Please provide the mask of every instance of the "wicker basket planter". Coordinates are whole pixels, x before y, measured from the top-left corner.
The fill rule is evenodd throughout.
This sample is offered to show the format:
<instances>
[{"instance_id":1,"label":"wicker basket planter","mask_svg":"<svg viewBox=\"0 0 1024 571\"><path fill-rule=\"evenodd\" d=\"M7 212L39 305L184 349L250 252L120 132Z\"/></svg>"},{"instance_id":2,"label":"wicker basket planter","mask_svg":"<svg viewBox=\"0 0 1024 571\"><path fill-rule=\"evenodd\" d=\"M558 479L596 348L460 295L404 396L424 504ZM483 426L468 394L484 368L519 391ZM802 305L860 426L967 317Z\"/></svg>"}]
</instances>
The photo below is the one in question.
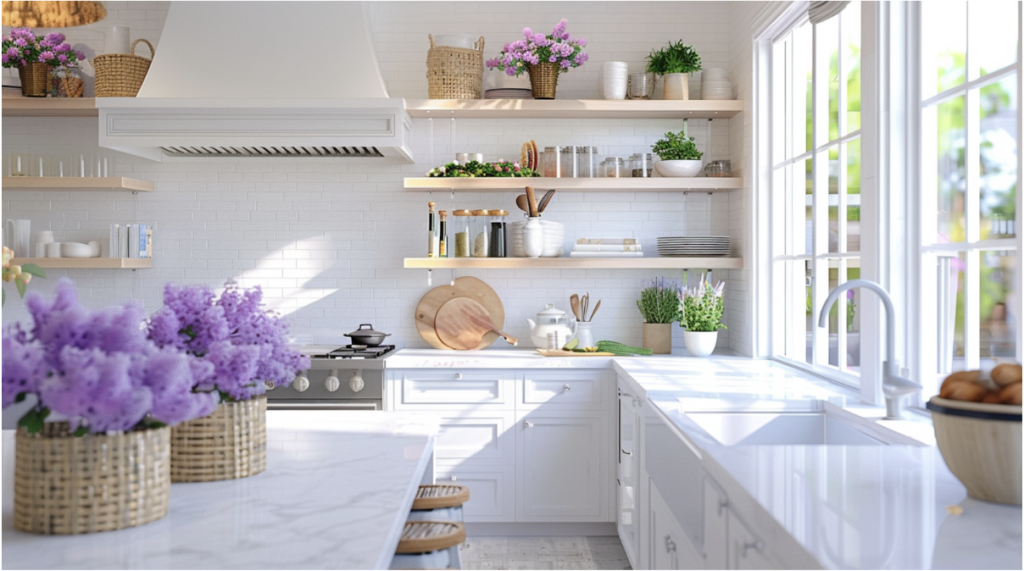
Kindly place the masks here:
<instances>
[{"instance_id":1,"label":"wicker basket planter","mask_svg":"<svg viewBox=\"0 0 1024 571\"><path fill-rule=\"evenodd\" d=\"M15 529L42 534L78 534L114 530L142 525L164 517L168 513L170 481L170 427L75 437L68 433L68 423L48 423L40 433L29 434L23 427L16 432L14 511Z\"/></svg>"},{"instance_id":2,"label":"wicker basket planter","mask_svg":"<svg viewBox=\"0 0 1024 571\"><path fill-rule=\"evenodd\" d=\"M428 51L427 60L428 95L430 99L481 99L482 95L484 39L482 35L476 43L476 49L468 49L436 45L432 34L429 34L430 46Z\"/></svg>"},{"instance_id":3,"label":"wicker basket planter","mask_svg":"<svg viewBox=\"0 0 1024 571\"><path fill-rule=\"evenodd\" d=\"M558 63L544 62L534 65L529 65L528 68L534 99L555 99L558 78L560 71Z\"/></svg>"},{"instance_id":4,"label":"wicker basket planter","mask_svg":"<svg viewBox=\"0 0 1024 571\"><path fill-rule=\"evenodd\" d=\"M150 66L152 60L135 55L136 46L141 42L145 43L149 48L151 56L156 54L153 46L145 38L134 41L131 48L131 54L110 54L97 56L92 60L95 71L95 85L96 97L135 97L141 87Z\"/></svg>"},{"instance_id":5,"label":"wicker basket planter","mask_svg":"<svg viewBox=\"0 0 1024 571\"><path fill-rule=\"evenodd\" d=\"M50 68L48 64L41 62L32 62L19 66L18 69L23 97L46 97L47 93L47 82L50 72Z\"/></svg>"},{"instance_id":6,"label":"wicker basket planter","mask_svg":"<svg viewBox=\"0 0 1024 571\"><path fill-rule=\"evenodd\" d=\"M171 481L176 482L203 482L242 478L258 474L266 469L266 395L246 401L220 404L211 415L179 424L171 428Z\"/></svg>"}]
</instances>

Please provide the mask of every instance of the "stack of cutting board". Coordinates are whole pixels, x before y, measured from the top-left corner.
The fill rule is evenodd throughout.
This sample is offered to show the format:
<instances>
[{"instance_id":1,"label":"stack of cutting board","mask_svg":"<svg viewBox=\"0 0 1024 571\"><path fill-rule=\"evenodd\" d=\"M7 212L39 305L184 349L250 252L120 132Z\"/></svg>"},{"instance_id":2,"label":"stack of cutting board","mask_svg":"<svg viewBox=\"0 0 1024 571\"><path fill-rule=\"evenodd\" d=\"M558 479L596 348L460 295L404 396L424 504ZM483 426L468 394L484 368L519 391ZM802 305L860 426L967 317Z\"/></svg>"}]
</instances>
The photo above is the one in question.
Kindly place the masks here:
<instances>
[{"instance_id":1,"label":"stack of cutting board","mask_svg":"<svg viewBox=\"0 0 1024 571\"><path fill-rule=\"evenodd\" d=\"M500 336L513 345L519 343L516 339L500 331L505 319L504 308L496 292L481 280L471 277L459 277L450 285L440 286L429 291L417 304L415 315L417 331L427 343L438 349L461 350L482 349L488 347Z\"/></svg>"}]
</instances>

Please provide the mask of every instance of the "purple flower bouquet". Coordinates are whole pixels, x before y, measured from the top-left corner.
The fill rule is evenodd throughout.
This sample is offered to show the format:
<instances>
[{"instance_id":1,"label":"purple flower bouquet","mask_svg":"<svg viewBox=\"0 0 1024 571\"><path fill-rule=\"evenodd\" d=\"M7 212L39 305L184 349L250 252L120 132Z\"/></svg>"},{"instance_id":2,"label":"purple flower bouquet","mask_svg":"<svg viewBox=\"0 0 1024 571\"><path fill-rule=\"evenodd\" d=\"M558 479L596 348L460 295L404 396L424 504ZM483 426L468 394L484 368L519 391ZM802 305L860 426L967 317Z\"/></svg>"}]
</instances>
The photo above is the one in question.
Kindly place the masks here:
<instances>
[{"instance_id":1,"label":"purple flower bouquet","mask_svg":"<svg viewBox=\"0 0 1024 571\"><path fill-rule=\"evenodd\" d=\"M51 67L68 68L78 67L79 63L87 58L82 51L73 50L71 45L65 42L65 35L58 33L51 33L44 36L36 36L30 28L13 28L9 36L4 36L2 40L2 67L14 68L36 62L45 63Z\"/></svg>"},{"instance_id":2,"label":"purple flower bouquet","mask_svg":"<svg viewBox=\"0 0 1024 571\"><path fill-rule=\"evenodd\" d=\"M518 76L529 70L529 66L534 66L544 63L555 64L561 73L580 66L587 61L589 56L581 51L586 45L586 39L572 39L566 31L567 21L563 18L550 34L534 33L529 27L523 30L524 39L505 44L500 56L486 62L487 67L500 69L510 76Z\"/></svg>"}]
</instances>

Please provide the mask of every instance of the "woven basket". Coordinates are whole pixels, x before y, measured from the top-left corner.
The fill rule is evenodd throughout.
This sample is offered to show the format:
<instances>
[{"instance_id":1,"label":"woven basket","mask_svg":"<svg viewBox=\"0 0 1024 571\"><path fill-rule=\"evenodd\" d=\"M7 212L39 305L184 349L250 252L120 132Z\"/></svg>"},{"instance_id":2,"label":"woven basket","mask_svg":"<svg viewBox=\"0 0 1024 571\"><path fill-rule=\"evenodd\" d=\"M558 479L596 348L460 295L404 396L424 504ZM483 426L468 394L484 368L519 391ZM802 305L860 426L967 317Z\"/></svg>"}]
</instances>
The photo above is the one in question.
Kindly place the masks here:
<instances>
[{"instance_id":1,"label":"woven basket","mask_svg":"<svg viewBox=\"0 0 1024 571\"><path fill-rule=\"evenodd\" d=\"M96 56L93 60L93 65L95 69L95 85L96 97L135 97L139 90L148 72L152 60L135 55L136 46L141 42L145 43L149 48L151 56L155 56L155 51L151 43L144 39L139 39L132 43L131 54L111 54Z\"/></svg>"},{"instance_id":2,"label":"woven basket","mask_svg":"<svg viewBox=\"0 0 1024 571\"><path fill-rule=\"evenodd\" d=\"M262 473L266 467L266 415L267 399L265 395L254 399L239 402L221 403L211 415L176 425L171 430L171 481L176 482L203 482L242 478Z\"/></svg>"},{"instance_id":3,"label":"woven basket","mask_svg":"<svg viewBox=\"0 0 1024 571\"><path fill-rule=\"evenodd\" d=\"M480 37L476 44L476 49L467 49L436 45L432 34L429 34L430 46L427 57L428 94L430 99L482 99L484 36Z\"/></svg>"},{"instance_id":4,"label":"woven basket","mask_svg":"<svg viewBox=\"0 0 1024 571\"><path fill-rule=\"evenodd\" d=\"M16 432L14 508L15 529L42 534L79 534L114 530L142 525L164 517L168 513L170 481L170 427L74 437L70 434L68 422L46 423L42 432L30 434L22 427Z\"/></svg>"},{"instance_id":5,"label":"woven basket","mask_svg":"<svg viewBox=\"0 0 1024 571\"><path fill-rule=\"evenodd\" d=\"M529 65L528 68L534 99L555 99L558 78L560 71L559 63L542 62L535 65Z\"/></svg>"},{"instance_id":6,"label":"woven basket","mask_svg":"<svg viewBox=\"0 0 1024 571\"><path fill-rule=\"evenodd\" d=\"M28 97L46 97L48 90L48 83L50 68L48 64L41 62L31 62L18 67L20 81L23 96Z\"/></svg>"}]
</instances>

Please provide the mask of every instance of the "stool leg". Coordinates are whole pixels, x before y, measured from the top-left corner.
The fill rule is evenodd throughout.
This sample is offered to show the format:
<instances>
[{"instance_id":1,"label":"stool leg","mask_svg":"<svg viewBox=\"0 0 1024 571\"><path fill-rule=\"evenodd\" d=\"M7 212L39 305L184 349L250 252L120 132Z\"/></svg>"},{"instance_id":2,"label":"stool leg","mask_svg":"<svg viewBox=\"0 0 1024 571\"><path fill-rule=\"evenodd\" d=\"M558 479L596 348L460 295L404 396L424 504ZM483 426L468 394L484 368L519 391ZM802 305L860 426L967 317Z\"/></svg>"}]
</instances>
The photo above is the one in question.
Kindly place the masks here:
<instances>
[{"instance_id":1,"label":"stool leg","mask_svg":"<svg viewBox=\"0 0 1024 571\"><path fill-rule=\"evenodd\" d=\"M461 558L461 549L462 543L449 548L451 555L449 566L450 569L462 569Z\"/></svg>"}]
</instances>

